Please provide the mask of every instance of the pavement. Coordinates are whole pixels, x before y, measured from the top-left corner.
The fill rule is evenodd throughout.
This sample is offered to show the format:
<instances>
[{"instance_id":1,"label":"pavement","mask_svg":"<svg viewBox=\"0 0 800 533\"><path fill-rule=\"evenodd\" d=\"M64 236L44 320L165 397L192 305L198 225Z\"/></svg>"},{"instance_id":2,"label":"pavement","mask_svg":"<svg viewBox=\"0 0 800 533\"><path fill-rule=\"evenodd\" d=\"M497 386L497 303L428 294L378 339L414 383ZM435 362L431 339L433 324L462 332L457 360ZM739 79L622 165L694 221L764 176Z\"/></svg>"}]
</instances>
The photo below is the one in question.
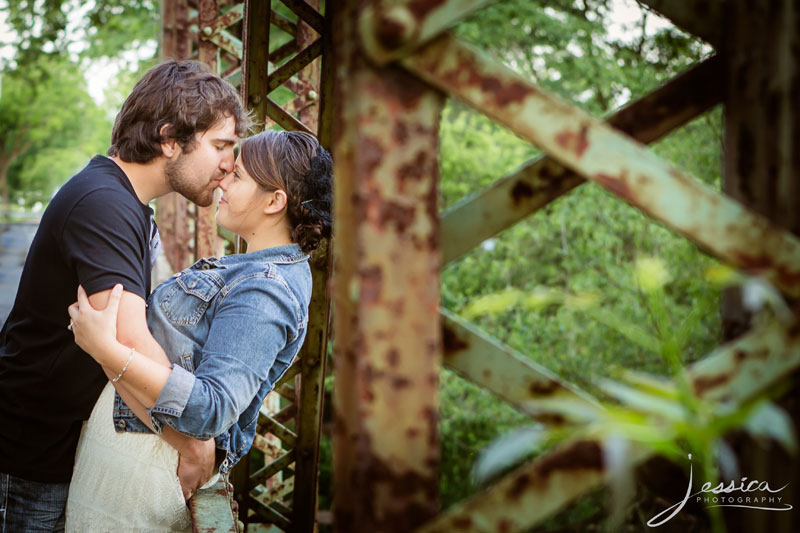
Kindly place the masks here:
<instances>
[{"instance_id":1,"label":"pavement","mask_svg":"<svg viewBox=\"0 0 800 533\"><path fill-rule=\"evenodd\" d=\"M22 270L27 253L38 226L38 222L19 222L21 223L0 224L0 323L4 323L10 312L14 302Z\"/></svg>"}]
</instances>

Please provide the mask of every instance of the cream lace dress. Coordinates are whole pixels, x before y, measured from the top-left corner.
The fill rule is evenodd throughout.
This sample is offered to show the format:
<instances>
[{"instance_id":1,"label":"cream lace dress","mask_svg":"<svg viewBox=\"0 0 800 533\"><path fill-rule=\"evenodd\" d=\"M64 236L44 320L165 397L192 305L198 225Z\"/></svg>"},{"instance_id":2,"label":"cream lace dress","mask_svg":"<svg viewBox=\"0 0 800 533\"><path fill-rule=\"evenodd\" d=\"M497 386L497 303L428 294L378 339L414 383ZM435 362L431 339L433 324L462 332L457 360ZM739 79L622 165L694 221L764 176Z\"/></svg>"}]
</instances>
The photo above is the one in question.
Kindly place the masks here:
<instances>
[{"instance_id":1,"label":"cream lace dress","mask_svg":"<svg viewBox=\"0 0 800 533\"><path fill-rule=\"evenodd\" d=\"M99 398L88 421L84 423L77 449L76 459L66 508L66 532L136 532L191 531L191 521L177 476L178 452L160 438L151 434L115 432L113 421L114 386L109 382Z\"/></svg>"}]
</instances>

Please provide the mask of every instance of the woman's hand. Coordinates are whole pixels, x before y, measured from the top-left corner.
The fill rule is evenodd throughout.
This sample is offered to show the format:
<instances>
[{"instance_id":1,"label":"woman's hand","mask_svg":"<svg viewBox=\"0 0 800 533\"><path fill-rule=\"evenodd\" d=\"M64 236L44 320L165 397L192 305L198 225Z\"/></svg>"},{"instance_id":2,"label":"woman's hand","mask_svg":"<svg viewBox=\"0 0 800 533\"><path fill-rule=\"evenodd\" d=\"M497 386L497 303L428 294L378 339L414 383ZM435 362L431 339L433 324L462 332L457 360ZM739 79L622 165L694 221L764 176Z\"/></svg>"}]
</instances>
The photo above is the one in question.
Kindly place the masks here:
<instances>
[{"instance_id":1,"label":"woman's hand","mask_svg":"<svg viewBox=\"0 0 800 533\"><path fill-rule=\"evenodd\" d=\"M68 311L71 321L71 326L76 342L83 350L96 358L118 342L116 338L117 334L116 328L118 311L123 290L122 284L117 284L111 291L106 309L98 311L91 306L87 295L82 286L78 287L77 297L78 301L69 306Z\"/></svg>"}]
</instances>

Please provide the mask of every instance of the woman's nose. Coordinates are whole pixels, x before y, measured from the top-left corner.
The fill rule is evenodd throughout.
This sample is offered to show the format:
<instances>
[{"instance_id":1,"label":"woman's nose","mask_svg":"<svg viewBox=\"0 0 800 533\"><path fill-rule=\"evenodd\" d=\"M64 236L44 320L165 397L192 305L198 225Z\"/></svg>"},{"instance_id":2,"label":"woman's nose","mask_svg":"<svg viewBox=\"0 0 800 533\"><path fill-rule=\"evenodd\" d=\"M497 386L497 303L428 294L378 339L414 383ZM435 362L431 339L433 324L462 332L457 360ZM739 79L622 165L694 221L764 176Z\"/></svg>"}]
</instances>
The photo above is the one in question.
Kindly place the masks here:
<instances>
[{"instance_id":1,"label":"woman's nose","mask_svg":"<svg viewBox=\"0 0 800 533\"><path fill-rule=\"evenodd\" d=\"M220 180L219 185L219 189L220 187L223 191L226 191L228 183L229 183L228 179L232 176L232 172L229 172L225 174L225 176Z\"/></svg>"}]
</instances>

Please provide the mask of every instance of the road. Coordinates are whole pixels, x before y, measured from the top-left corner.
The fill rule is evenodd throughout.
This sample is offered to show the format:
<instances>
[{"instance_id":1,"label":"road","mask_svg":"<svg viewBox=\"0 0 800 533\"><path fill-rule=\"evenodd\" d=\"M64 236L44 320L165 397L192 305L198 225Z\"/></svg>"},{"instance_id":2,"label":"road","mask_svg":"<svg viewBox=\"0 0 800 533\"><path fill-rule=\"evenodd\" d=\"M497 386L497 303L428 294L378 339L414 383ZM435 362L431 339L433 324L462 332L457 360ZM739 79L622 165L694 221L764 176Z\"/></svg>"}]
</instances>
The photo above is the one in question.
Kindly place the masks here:
<instances>
[{"instance_id":1,"label":"road","mask_svg":"<svg viewBox=\"0 0 800 533\"><path fill-rule=\"evenodd\" d=\"M0 323L4 323L13 305L26 255L38 226L37 222L22 222L24 223L0 224Z\"/></svg>"}]
</instances>

